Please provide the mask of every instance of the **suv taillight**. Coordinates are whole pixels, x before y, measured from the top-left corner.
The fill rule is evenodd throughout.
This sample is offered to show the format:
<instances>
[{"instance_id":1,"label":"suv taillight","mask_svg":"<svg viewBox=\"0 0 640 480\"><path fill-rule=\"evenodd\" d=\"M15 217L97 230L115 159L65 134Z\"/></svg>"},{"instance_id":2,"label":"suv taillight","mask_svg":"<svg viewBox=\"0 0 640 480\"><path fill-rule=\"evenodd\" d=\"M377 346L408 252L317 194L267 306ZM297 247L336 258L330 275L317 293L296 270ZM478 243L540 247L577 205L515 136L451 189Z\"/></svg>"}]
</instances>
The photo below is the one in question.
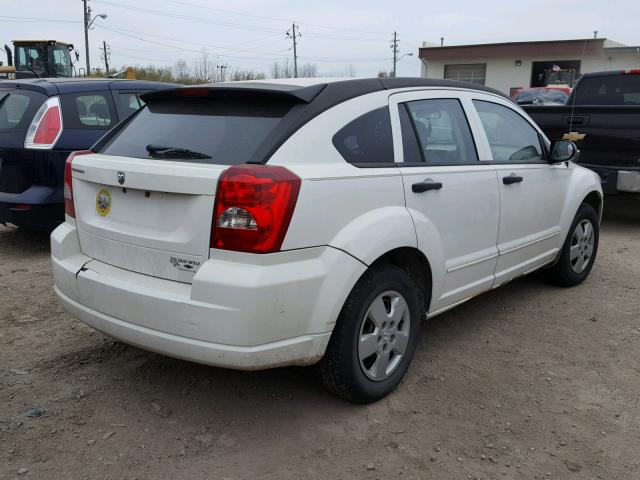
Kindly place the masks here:
<instances>
[{"instance_id":1,"label":"suv taillight","mask_svg":"<svg viewBox=\"0 0 640 480\"><path fill-rule=\"evenodd\" d=\"M223 172L218 182L212 227L211 248L257 253L269 253L279 251L281 247L292 217L301 184L301 179L284 167L265 165L248 165L232 166Z\"/></svg>"},{"instance_id":2,"label":"suv taillight","mask_svg":"<svg viewBox=\"0 0 640 480\"><path fill-rule=\"evenodd\" d=\"M51 97L38 109L29 127L25 138L24 147L28 149L52 149L59 138L63 130L62 115L59 98L57 97Z\"/></svg>"},{"instance_id":3,"label":"suv taillight","mask_svg":"<svg viewBox=\"0 0 640 480\"><path fill-rule=\"evenodd\" d=\"M65 214L72 218L75 218L75 211L73 197L73 188L72 165L72 161L76 156L94 153L93 151L87 150L83 151L76 151L71 153L68 157L65 164L63 193L64 197Z\"/></svg>"}]
</instances>

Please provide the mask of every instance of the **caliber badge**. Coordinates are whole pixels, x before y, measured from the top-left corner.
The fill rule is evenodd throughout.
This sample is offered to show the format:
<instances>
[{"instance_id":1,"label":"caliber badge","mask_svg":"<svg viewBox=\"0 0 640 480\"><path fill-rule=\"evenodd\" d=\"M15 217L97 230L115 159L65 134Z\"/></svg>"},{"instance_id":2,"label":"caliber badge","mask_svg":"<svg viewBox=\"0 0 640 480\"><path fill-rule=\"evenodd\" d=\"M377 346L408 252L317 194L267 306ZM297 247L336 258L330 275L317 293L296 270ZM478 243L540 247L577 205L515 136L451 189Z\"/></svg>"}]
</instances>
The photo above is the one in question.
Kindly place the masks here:
<instances>
[{"instance_id":1,"label":"caliber badge","mask_svg":"<svg viewBox=\"0 0 640 480\"><path fill-rule=\"evenodd\" d=\"M98 193L96 197L96 210L99 215L103 217L107 216L111 209L111 196L108 190L102 188Z\"/></svg>"}]
</instances>

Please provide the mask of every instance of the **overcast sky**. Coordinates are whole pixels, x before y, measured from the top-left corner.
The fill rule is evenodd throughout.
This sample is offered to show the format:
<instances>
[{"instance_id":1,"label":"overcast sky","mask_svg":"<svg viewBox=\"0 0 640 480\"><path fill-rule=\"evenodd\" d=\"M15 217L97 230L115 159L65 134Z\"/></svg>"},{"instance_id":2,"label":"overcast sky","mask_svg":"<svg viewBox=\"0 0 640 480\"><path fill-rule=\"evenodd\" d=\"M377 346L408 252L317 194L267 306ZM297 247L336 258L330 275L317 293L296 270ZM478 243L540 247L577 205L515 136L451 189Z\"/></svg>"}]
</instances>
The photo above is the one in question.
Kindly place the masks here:
<instances>
[{"instance_id":1,"label":"overcast sky","mask_svg":"<svg viewBox=\"0 0 640 480\"><path fill-rule=\"evenodd\" d=\"M111 47L111 66L150 64L171 66L181 57L191 63L203 48L221 62L235 68L267 71L274 61L292 57L291 42L285 35L293 20L299 23L301 36L298 47L299 61L316 63L321 74L336 75L352 64L358 76L371 76L382 70L391 70L390 42L394 29L398 32L401 54L412 52L414 57L403 57L398 66L398 75L417 76L421 72L416 50L422 41L438 43L443 36L447 45L509 41L590 38L597 29L600 36L632 45L640 45L640 0L544 0L513 2L490 0L436 1L319 0L313 1L271 0L91 0L92 15L107 13L107 19L97 19L89 34L92 66L102 65L99 49L104 39ZM84 66L84 43L82 19L82 0L1 0L3 7L0 17L0 42L7 43L14 39L54 39L73 43L81 54L80 66Z\"/></svg>"}]
</instances>

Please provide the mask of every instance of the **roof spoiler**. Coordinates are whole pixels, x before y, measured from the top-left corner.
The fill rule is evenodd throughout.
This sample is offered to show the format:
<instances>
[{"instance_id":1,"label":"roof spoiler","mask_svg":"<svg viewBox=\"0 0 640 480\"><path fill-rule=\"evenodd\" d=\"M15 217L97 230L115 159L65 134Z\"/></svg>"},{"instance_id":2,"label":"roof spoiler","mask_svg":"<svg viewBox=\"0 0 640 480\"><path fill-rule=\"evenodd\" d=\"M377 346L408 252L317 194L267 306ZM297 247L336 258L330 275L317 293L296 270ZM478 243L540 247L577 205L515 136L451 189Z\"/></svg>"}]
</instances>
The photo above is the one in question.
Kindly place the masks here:
<instances>
[{"instance_id":1,"label":"roof spoiler","mask_svg":"<svg viewBox=\"0 0 640 480\"><path fill-rule=\"evenodd\" d=\"M150 92L143 94L140 98L146 103L151 103L164 100L178 98L213 98L232 95L265 96L273 96L288 99L297 103L310 103L326 86L326 84L319 84L303 87L295 85L276 84L255 82L220 83L219 84L191 86Z\"/></svg>"}]
</instances>

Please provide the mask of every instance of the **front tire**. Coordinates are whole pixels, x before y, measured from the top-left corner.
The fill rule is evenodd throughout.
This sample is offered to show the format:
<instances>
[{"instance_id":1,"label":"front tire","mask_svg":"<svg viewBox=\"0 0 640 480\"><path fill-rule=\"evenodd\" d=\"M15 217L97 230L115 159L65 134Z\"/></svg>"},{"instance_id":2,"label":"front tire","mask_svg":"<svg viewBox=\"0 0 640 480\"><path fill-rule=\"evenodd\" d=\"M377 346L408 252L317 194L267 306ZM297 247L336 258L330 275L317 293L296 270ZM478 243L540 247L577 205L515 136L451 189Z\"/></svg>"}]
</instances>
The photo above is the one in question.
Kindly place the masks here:
<instances>
[{"instance_id":1,"label":"front tire","mask_svg":"<svg viewBox=\"0 0 640 480\"><path fill-rule=\"evenodd\" d=\"M393 265L382 265L370 268L361 278L351 292L341 311L324 356L318 365L321 380L326 387L338 396L357 403L369 403L384 397L398 385L406 372L415 352L421 321L422 313L418 293L415 285L405 271Z\"/></svg>"},{"instance_id":2,"label":"front tire","mask_svg":"<svg viewBox=\"0 0 640 480\"><path fill-rule=\"evenodd\" d=\"M596 258L599 241L599 218L594 208L589 204L583 203L578 210L564 244L557 263L552 267L543 271L544 278L551 283L565 287L575 286L583 282L589 274Z\"/></svg>"}]
</instances>

